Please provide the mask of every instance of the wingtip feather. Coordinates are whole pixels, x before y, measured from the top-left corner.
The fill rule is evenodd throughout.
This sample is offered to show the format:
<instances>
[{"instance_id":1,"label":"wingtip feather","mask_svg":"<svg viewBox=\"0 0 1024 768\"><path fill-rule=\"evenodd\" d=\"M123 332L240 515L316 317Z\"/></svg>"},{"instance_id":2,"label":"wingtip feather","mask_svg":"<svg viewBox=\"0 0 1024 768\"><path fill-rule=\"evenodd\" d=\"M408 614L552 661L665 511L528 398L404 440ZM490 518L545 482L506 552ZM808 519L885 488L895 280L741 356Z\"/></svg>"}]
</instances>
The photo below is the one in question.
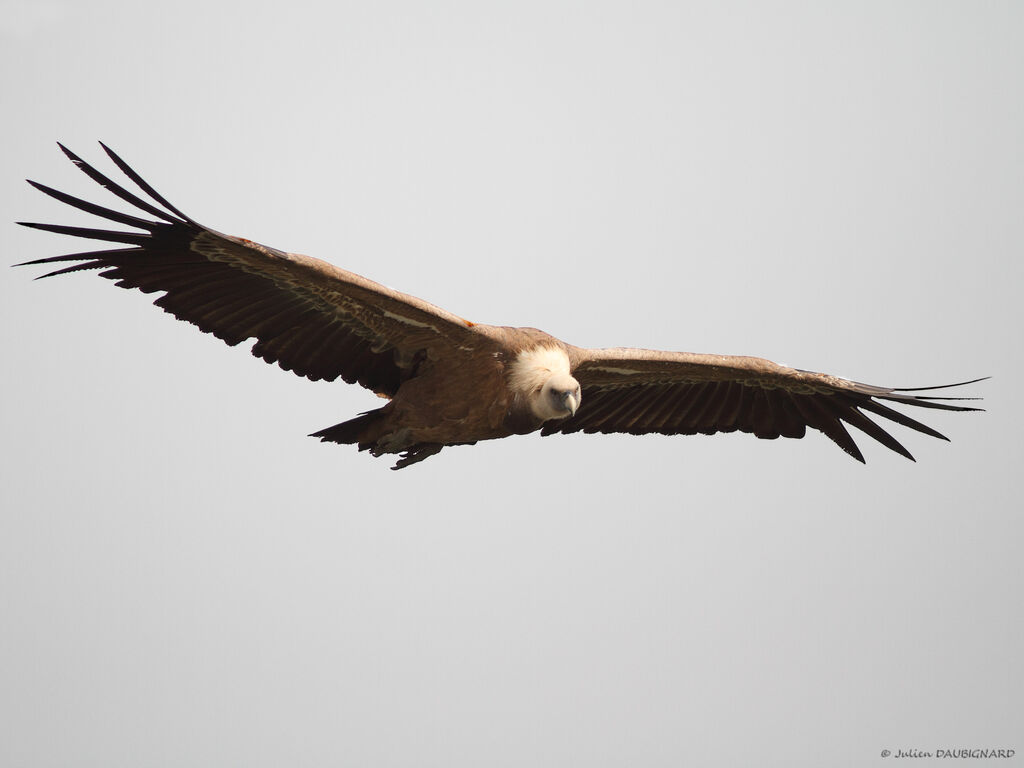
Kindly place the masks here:
<instances>
[{"instance_id":1,"label":"wingtip feather","mask_svg":"<svg viewBox=\"0 0 1024 768\"><path fill-rule=\"evenodd\" d=\"M158 203L187 222L193 224L197 223L172 204L158 192L147 182L125 161L101 140L99 143L108 156L121 171L127 176L142 190Z\"/></svg>"},{"instance_id":2,"label":"wingtip feather","mask_svg":"<svg viewBox=\"0 0 1024 768\"><path fill-rule=\"evenodd\" d=\"M990 376L983 376L983 377L961 382L941 385L909 388L890 388L894 392L907 392L924 391L944 389L964 386L993 378ZM953 399L961 399L959 398L950 398Z\"/></svg>"},{"instance_id":3,"label":"wingtip feather","mask_svg":"<svg viewBox=\"0 0 1024 768\"><path fill-rule=\"evenodd\" d=\"M62 143L58 141L57 144L60 149L65 155L70 160L74 163L78 164L82 162L82 159L75 153Z\"/></svg>"}]
</instances>

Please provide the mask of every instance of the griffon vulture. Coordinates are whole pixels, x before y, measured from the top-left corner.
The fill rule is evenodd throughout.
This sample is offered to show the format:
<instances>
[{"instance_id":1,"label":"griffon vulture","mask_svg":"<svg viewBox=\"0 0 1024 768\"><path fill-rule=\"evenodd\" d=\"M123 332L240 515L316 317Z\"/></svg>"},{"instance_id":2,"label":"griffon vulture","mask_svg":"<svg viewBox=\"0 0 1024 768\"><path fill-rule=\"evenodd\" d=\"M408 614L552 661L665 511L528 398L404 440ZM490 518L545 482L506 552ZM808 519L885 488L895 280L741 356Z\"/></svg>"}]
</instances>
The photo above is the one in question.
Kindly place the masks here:
<instances>
[{"instance_id":1,"label":"griffon vulture","mask_svg":"<svg viewBox=\"0 0 1024 768\"><path fill-rule=\"evenodd\" d=\"M907 449L866 414L871 414L936 438L946 437L885 403L955 411L979 410L942 401L963 399L909 393L943 388L896 389L869 385L780 365L761 358L620 348L588 349L572 346L540 330L478 324L320 260L283 251L209 229L171 205L109 148L102 146L115 165L151 199L152 203L123 188L60 144L66 156L90 178L149 218L115 211L30 181L35 188L59 201L125 227L130 231L18 222L37 229L128 246L32 260L23 264L76 263L41 277L95 269L121 287L163 293L154 304L232 345L254 338L253 355L304 377L357 383L390 400L384 406L312 434L324 441L355 445L373 455L400 454L394 469L405 467L439 452L444 447L539 431L543 434L589 432L669 435L742 431L767 439L803 437L808 426L821 431L855 459L865 459L844 425L852 425L899 454L914 459Z\"/></svg>"}]
</instances>

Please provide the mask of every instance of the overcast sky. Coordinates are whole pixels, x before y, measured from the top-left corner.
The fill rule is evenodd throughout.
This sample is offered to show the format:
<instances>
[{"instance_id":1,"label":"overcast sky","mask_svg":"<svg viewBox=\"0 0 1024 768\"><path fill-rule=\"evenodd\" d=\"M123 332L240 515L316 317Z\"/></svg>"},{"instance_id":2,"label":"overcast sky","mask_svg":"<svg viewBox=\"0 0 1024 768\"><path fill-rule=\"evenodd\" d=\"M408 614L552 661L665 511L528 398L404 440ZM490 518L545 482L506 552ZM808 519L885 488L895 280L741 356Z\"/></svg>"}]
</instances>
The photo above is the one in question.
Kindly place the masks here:
<instances>
[{"instance_id":1,"label":"overcast sky","mask_svg":"<svg viewBox=\"0 0 1024 768\"><path fill-rule=\"evenodd\" d=\"M0 343L5 351L0 429L0 764L7 766L473 766L884 765L883 749L1024 748L1021 471L1024 212L1024 6L1017 2L685 3L144 3L0 2L0 80L3 96L0 196L5 219L84 224L89 218L37 193L24 177L118 207L56 150L57 139L112 173L95 140L107 142L180 209L212 228L328 260L480 322L536 326L579 346L629 346L754 355L886 386L921 386L993 375L968 393L985 397L986 414L923 413L951 444L894 427L916 465L858 434L868 465L859 465L822 436L768 442L749 437L526 436L450 450L397 474L387 461L305 436L379 404L372 394L340 383L309 383L203 334L88 272L34 283L39 268L4 269L0 283ZM6 224L0 230L7 264L81 249L79 242Z\"/></svg>"}]
</instances>

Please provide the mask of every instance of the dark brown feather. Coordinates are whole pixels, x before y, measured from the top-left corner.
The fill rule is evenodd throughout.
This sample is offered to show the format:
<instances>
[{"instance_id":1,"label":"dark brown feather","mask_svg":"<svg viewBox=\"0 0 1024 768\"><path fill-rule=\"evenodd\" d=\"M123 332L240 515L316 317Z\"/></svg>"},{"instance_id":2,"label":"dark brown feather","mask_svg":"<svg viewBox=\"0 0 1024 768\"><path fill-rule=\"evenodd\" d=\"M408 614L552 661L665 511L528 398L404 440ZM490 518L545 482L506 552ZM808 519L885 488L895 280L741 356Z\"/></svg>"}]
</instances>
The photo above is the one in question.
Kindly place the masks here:
<instances>
[{"instance_id":1,"label":"dark brown feather","mask_svg":"<svg viewBox=\"0 0 1024 768\"><path fill-rule=\"evenodd\" d=\"M979 410L945 401L967 398L943 398L905 393L924 390L895 389L865 385L822 374L788 368L757 358L689 354L633 349L590 350L571 348L575 375L583 387L583 405L573 418L546 424L541 432L546 435L578 431L640 434L657 433L669 435L744 431L763 439L804 437L808 426L823 433L859 462L865 458L843 423L851 425L897 453L912 459L910 452L887 431L861 412L866 410L901 425L935 437L945 438L937 431L883 404L880 399L912 406L952 411Z\"/></svg>"},{"instance_id":2,"label":"dark brown feather","mask_svg":"<svg viewBox=\"0 0 1024 768\"><path fill-rule=\"evenodd\" d=\"M233 345L254 338L253 355L309 378L357 382L379 393L393 395L427 349L468 350L486 341L484 334L472 331L472 324L435 307L319 261L220 234L201 226L166 200L109 148L103 147L118 168L158 205L152 204L123 188L61 145L66 155L88 176L122 200L156 220L149 220L101 206L31 181L36 189L67 205L139 231L121 231L49 224L23 223L31 228L89 239L129 244L135 247L77 253L25 262L29 264L80 262L49 273L54 276L93 268L122 288L135 288L145 293L163 292L155 303L168 312Z\"/></svg>"}]
</instances>

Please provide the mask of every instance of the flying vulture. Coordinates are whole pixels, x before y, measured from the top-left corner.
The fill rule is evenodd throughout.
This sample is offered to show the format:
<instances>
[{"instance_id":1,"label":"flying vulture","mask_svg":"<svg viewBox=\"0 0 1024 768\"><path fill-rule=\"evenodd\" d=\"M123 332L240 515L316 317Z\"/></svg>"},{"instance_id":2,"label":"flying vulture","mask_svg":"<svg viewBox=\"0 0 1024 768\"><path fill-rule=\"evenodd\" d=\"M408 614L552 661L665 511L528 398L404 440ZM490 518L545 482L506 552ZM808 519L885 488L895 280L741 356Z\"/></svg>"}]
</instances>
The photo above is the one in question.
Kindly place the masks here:
<instances>
[{"instance_id":1,"label":"flying vulture","mask_svg":"<svg viewBox=\"0 0 1024 768\"><path fill-rule=\"evenodd\" d=\"M101 145L115 165L151 199L152 203L119 185L60 144L67 157L94 181L138 210L131 216L30 181L39 191L73 207L126 227L128 231L18 222L36 229L127 246L32 260L23 264L75 263L41 277L95 269L121 287L163 293L154 304L232 345L255 338L252 354L309 379L357 383L389 400L384 406L312 434L324 441L356 445L374 455L399 454L395 470L437 454L443 447L539 431L543 434L587 432L671 435L741 431L766 439L803 437L808 427L821 431L855 459L865 460L845 425L852 425L900 455L914 457L868 413L942 440L944 436L886 403L963 412L978 409L942 401L969 399L910 394L973 383L913 389L879 387L789 367L758 358L623 348L589 349L573 346L537 329L482 325L317 259L283 251L206 228L169 203L108 147Z\"/></svg>"}]
</instances>

